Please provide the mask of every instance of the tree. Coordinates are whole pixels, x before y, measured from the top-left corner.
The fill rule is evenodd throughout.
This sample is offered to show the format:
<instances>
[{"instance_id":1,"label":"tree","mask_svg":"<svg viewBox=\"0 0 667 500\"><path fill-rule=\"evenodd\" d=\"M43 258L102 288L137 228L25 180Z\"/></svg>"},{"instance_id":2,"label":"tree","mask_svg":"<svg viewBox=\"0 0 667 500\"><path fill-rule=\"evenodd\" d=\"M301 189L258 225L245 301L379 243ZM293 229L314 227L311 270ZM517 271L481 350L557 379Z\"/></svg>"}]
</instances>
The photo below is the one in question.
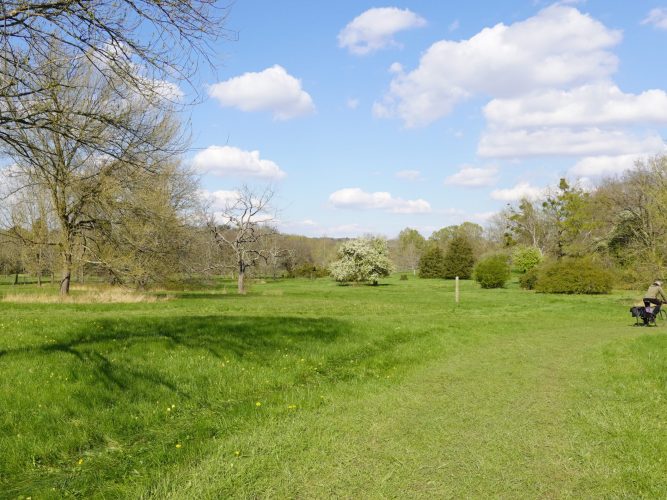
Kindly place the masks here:
<instances>
[{"instance_id":1,"label":"tree","mask_svg":"<svg viewBox=\"0 0 667 500\"><path fill-rule=\"evenodd\" d=\"M330 265L330 273L335 280L341 282L366 282L370 281L373 285L377 285L380 278L387 276L392 272L393 268L388 252L386 239L375 237L364 237L342 243L338 250L339 259Z\"/></svg>"},{"instance_id":2,"label":"tree","mask_svg":"<svg viewBox=\"0 0 667 500\"><path fill-rule=\"evenodd\" d=\"M399 258L400 265L412 270L415 275L419 264L421 255L423 251L426 241L424 237L415 229L409 228L405 228L398 234Z\"/></svg>"},{"instance_id":3,"label":"tree","mask_svg":"<svg viewBox=\"0 0 667 500\"><path fill-rule=\"evenodd\" d=\"M267 262L277 250L271 247L270 240L277 233L271 225L274 219L272 208L270 204L274 194L272 190L268 188L259 194L245 184L226 202L218 214L209 214L207 224L218 247L231 250L234 257L234 264L238 273L237 285L239 294L245 294L245 283L246 273L261 262Z\"/></svg>"},{"instance_id":4,"label":"tree","mask_svg":"<svg viewBox=\"0 0 667 500\"><path fill-rule=\"evenodd\" d=\"M440 247L432 243L424 252L419 261L419 278L445 278L445 259L444 254Z\"/></svg>"},{"instance_id":5,"label":"tree","mask_svg":"<svg viewBox=\"0 0 667 500\"><path fill-rule=\"evenodd\" d=\"M555 193L549 194L542 205L551 227L554 231L554 241L555 247L553 251L558 259L568 255L575 255L579 253L574 243L579 239L588 239L582 233L589 228L590 219L586 210L589 195L579 188L570 186L566 179L562 178Z\"/></svg>"},{"instance_id":6,"label":"tree","mask_svg":"<svg viewBox=\"0 0 667 500\"><path fill-rule=\"evenodd\" d=\"M68 294L74 265L86 254L103 247L100 243L93 245L95 238L110 233L118 222L118 215L139 218L148 211L128 208L137 201L139 192L146 194L152 187L160 184L157 179L174 173L172 158L182 150L180 139L180 125L166 105L157 106L109 74L104 74L85 58L60 55L63 49L56 48L40 58L35 58L44 88L40 100L5 98L0 100L0 106L18 121L21 115L34 109L45 116L50 126L31 128L21 127L5 130L4 134L12 139L4 142L2 152L14 162L14 166L4 172L8 178L10 189L8 199L27 189L33 190L45 196L48 212L57 225L58 241L52 243L58 246L62 264L61 294Z\"/></svg>"},{"instance_id":7,"label":"tree","mask_svg":"<svg viewBox=\"0 0 667 500\"><path fill-rule=\"evenodd\" d=\"M228 33L223 28L227 10L215 5L215 0L3 0L0 10L0 97L16 100L42 101L43 95L54 89L45 86L39 63L47 53L60 61L70 58L85 58L113 81L121 81L150 100L159 100L167 90L175 90L173 82L191 82L202 59L209 61L213 51L211 42ZM39 108L23 109L11 114L0 113L0 142L16 143L17 135L5 133L10 129L51 129L52 115L62 110L46 101ZM64 88L69 83L54 81L50 84ZM72 135L80 135L75 129Z\"/></svg>"},{"instance_id":8,"label":"tree","mask_svg":"<svg viewBox=\"0 0 667 500\"><path fill-rule=\"evenodd\" d=\"M527 245L538 248L542 251L546 251L549 232L549 224L539 206L537 207L529 200L525 198L520 201L518 208L510 207L507 215L506 222L508 230L511 234L512 240L520 244Z\"/></svg>"},{"instance_id":9,"label":"tree","mask_svg":"<svg viewBox=\"0 0 667 500\"><path fill-rule=\"evenodd\" d=\"M457 277L464 279L470 279L475 261L473 249L468 240L463 235L456 235L451 241L445 256L445 278L451 279Z\"/></svg>"}]
</instances>

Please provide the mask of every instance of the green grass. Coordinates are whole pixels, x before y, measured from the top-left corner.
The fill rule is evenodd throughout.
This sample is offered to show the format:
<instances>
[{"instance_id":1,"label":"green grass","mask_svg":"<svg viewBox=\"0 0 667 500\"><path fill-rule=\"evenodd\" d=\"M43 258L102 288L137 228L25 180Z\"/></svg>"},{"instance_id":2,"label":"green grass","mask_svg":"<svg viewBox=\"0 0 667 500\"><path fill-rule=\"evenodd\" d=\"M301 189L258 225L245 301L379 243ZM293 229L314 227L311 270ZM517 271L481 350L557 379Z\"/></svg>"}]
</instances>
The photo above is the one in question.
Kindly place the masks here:
<instances>
[{"instance_id":1,"label":"green grass","mask_svg":"<svg viewBox=\"0 0 667 500\"><path fill-rule=\"evenodd\" d=\"M453 304L453 282L437 280L393 279L382 287L339 286L327 280L290 280L255 284L245 298L222 292L234 286L226 283L215 292L174 293L173 301L129 304L0 304L0 496L8 498L118 497L147 498L497 497L663 497L667 488L667 327L633 328L628 310L634 299L630 293L591 297L542 295L517 289L481 290L474 282L462 282L461 305Z\"/></svg>"}]
</instances>

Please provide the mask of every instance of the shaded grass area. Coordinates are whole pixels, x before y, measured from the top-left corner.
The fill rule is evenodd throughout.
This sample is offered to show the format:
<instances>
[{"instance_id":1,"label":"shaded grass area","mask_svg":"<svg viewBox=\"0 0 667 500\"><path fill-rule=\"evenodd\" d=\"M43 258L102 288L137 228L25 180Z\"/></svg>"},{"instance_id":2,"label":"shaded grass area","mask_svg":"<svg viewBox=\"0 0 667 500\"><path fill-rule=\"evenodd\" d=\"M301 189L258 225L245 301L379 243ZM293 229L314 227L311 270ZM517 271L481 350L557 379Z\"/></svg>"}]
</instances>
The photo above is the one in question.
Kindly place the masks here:
<instances>
[{"instance_id":1,"label":"shaded grass area","mask_svg":"<svg viewBox=\"0 0 667 500\"><path fill-rule=\"evenodd\" d=\"M603 297L568 297L539 295L515 289L481 290L472 282L463 282L461 305L454 306L452 282L392 279L383 287L340 287L324 279L257 283L248 297L208 291L168 292L174 301L132 304L0 304L0 496L66 497L77 496L184 498L259 497L541 496L657 496L666 489L664 424L667 405L664 326L649 330L629 328L628 294Z\"/></svg>"}]
</instances>

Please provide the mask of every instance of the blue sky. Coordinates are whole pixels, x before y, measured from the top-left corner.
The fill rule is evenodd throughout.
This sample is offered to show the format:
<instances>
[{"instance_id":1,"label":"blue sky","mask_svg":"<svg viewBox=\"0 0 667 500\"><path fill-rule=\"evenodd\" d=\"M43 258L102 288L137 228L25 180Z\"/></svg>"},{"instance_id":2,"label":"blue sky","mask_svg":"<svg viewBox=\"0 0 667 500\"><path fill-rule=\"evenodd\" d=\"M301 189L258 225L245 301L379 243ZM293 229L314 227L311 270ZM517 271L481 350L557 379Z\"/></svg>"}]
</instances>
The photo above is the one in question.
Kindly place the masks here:
<instances>
[{"instance_id":1,"label":"blue sky","mask_svg":"<svg viewBox=\"0 0 667 500\"><path fill-rule=\"evenodd\" d=\"M238 40L217 44L220 65L216 74L202 74L204 100L192 109L193 151L188 159L201 175L203 189L220 205L239 184L274 186L282 232L340 237L371 233L394 237L403 227L416 227L426 236L438 228L468 220L483 224L489 216L523 196L537 197L563 175L587 185L631 167L635 158L664 152L667 117L666 73L663 50L667 42L667 4L646 1L620 2L596 0L553 3L534 1L417 1L395 2L285 0L281 2L237 0L230 10L226 27L238 33Z\"/></svg>"}]
</instances>

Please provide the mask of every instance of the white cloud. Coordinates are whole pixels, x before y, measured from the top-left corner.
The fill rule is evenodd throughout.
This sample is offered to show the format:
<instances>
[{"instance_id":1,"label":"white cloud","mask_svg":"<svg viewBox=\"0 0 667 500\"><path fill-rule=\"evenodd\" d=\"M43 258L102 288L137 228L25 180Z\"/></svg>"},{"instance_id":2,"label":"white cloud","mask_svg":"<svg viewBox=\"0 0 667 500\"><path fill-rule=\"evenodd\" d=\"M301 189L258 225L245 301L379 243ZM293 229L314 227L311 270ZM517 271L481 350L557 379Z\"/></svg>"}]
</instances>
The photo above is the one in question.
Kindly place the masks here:
<instances>
[{"instance_id":1,"label":"white cloud","mask_svg":"<svg viewBox=\"0 0 667 500\"><path fill-rule=\"evenodd\" d=\"M353 98L349 98L346 103L346 105L348 108L353 110L358 108L359 104L359 99Z\"/></svg>"},{"instance_id":2,"label":"white cloud","mask_svg":"<svg viewBox=\"0 0 667 500\"><path fill-rule=\"evenodd\" d=\"M448 30L449 32L453 32L457 30L460 26L460 21L457 19L456 19L448 26Z\"/></svg>"},{"instance_id":3,"label":"white cloud","mask_svg":"<svg viewBox=\"0 0 667 500\"><path fill-rule=\"evenodd\" d=\"M208 90L210 96L216 99L222 106L235 107L243 111L271 111L275 120L286 120L312 113L315 109L311 96L301 88L301 81L288 74L286 70L280 65L275 65L260 72L248 72L228 80L211 85Z\"/></svg>"},{"instance_id":4,"label":"white cloud","mask_svg":"<svg viewBox=\"0 0 667 500\"><path fill-rule=\"evenodd\" d=\"M207 202L214 211L219 212L230 206L234 205L239 198L240 194L238 191L228 190L219 190L215 191L199 190L199 194L200 198Z\"/></svg>"},{"instance_id":5,"label":"white cloud","mask_svg":"<svg viewBox=\"0 0 667 500\"><path fill-rule=\"evenodd\" d=\"M537 199L544 195L544 189L532 186L526 182L522 182L509 189L499 189L491 192L491 198L495 199L495 200L511 202L520 200L524 198L531 199Z\"/></svg>"},{"instance_id":6,"label":"white cloud","mask_svg":"<svg viewBox=\"0 0 667 500\"><path fill-rule=\"evenodd\" d=\"M648 122L667 123L667 93L659 89L649 90L637 95L624 93L615 85L609 82L602 82L583 86L570 90L549 89L537 91L527 95L509 99L493 99L484 108L484 114L491 125L506 128L542 127L551 126L594 126L617 125Z\"/></svg>"},{"instance_id":7,"label":"white cloud","mask_svg":"<svg viewBox=\"0 0 667 500\"><path fill-rule=\"evenodd\" d=\"M403 72L403 67L399 62L395 62L390 65L389 70L390 73L398 74Z\"/></svg>"},{"instance_id":8,"label":"white cloud","mask_svg":"<svg viewBox=\"0 0 667 500\"><path fill-rule=\"evenodd\" d=\"M382 8L371 8L354 19L339 33L338 38L339 47L346 48L352 53L358 55L365 55L391 45L397 45L392 36L401 31L424 26L427 22L421 17L407 9L401 9L393 7L386 7Z\"/></svg>"},{"instance_id":9,"label":"white cloud","mask_svg":"<svg viewBox=\"0 0 667 500\"><path fill-rule=\"evenodd\" d=\"M642 22L642 24L650 24L658 28L667 30L667 8L661 7L663 8L655 8L651 10L647 16Z\"/></svg>"},{"instance_id":10,"label":"white cloud","mask_svg":"<svg viewBox=\"0 0 667 500\"><path fill-rule=\"evenodd\" d=\"M431 212L431 207L429 203L423 199L411 200L404 200L400 198L394 198L389 192L379 192L369 193L365 192L359 188L347 188L336 191L330 195L329 200L335 208L356 209L378 209L393 213L411 214Z\"/></svg>"},{"instance_id":11,"label":"white cloud","mask_svg":"<svg viewBox=\"0 0 667 500\"><path fill-rule=\"evenodd\" d=\"M281 179L287 174L275 163L271 160L261 159L259 151L245 151L235 147L213 145L196 154L192 161L193 166L199 173L208 173L219 176L255 177L269 179Z\"/></svg>"},{"instance_id":12,"label":"white cloud","mask_svg":"<svg viewBox=\"0 0 667 500\"><path fill-rule=\"evenodd\" d=\"M485 132L481 137L478 147L478 154L482 157L491 157L496 158L509 157L514 158L521 157L554 155L559 156L586 156L609 155L636 154L662 150L664 146L662 138L656 134L640 138L619 130L605 130L597 128L589 128L580 130L565 128L548 128L535 130L493 130Z\"/></svg>"},{"instance_id":13,"label":"white cloud","mask_svg":"<svg viewBox=\"0 0 667 500\"><path fill-rule=\"evenodd\" d=\"M585 157L580 160L568 171L568 175L576 177L593 178L619 174L634 167L635 162L643 157L643 155L633 154L627 154L629 155Z\"/></svg>"},{"instance_id":14,"label":"white cloud","mask_svg":"<svg viewBox=\"0 0 667 500\"><path fill-rule=\"evenodd\" d=\"M492 185L497 182L497 177L498 169L495 167L482 168L470 166L463 166L458 172L446 178L444 182L447 185L467 187L483 187Z\"/></svg>"},{"instance_id":15,"label":"white cloud","mask_svg":"<svg viewBox=\"0 0 667 500\"><path fill-rule=\"evenodd\" d=\"M374 108L375 115L380 117L399 116L408 127L424 126L449 113L458 102L477 94L507 98L516 96L539 89L552 88L563 88L592 81L605 79L617 69L617 57L608 50L621 41L621 33L610 29L575 8L561 5L551 5L531 18L508 26L502 23L483 30L468 40L457 42L445 40L434 43L421 58L419 66L410 73L397 75L391 83L389 91Z\"/></svg>"},{"instance_id":16,"label":"white cloud","mask_svg":"<svg viewBox=\"0 0 667 500\"><path fill-rule=\"evenodd\" d=\"M400 179L411 181L418 181L421 177L421 172L418 170L402 170L397 172L396 172L395 176Z\"/></svg>"}]
</instances>

